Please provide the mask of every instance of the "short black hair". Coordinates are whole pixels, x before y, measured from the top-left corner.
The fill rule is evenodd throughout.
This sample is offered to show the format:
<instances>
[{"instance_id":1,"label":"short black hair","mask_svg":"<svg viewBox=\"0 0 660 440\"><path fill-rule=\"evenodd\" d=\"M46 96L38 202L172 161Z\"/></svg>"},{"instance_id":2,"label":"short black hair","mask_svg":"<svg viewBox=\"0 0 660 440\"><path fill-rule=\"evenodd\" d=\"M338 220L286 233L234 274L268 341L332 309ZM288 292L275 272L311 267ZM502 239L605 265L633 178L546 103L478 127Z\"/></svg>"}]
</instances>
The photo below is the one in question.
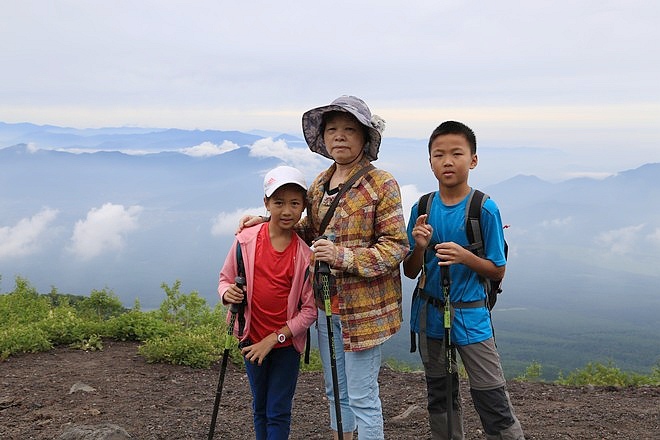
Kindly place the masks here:
<instances>
[{"instance_id":1,"label":"short black hair","mask_svg":"<svg viewBox=\"0 0 660 440\"><path fill-rule=\"evenodd\" d=\"M432 142L439 136L451 134L462 135L468 142L472 154L476 154L477 145L476 136L472 129L460 122L454 121L445 121L435 128L429 139L428 148L430 154Z\"/></svg>"}]
</instances>

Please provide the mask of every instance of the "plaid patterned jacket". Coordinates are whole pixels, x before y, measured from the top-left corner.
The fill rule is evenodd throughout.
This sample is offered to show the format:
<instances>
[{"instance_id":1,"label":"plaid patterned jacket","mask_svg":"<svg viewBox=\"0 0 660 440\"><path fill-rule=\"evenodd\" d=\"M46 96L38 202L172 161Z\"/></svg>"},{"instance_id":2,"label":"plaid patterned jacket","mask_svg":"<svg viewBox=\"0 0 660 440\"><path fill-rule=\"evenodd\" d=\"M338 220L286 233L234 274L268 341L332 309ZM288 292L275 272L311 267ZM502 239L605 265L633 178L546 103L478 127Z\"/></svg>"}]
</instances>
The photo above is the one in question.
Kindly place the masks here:
<instances>
[{"instance_id":1,"label":"plaid patterned jacket","mask_svg":"<svg viewBox=\"0 0 660 440\"><path fill-rule=\"evenodd\" d=\"M331 223L336 236L334 242L338 248L337 258L331 266L339 272L336 282L342 325L343 344L346 351L357 351L373 347L387 340L400 329L402 317L402 302L400 264L406 255L409 247L402 209L400 189L392 175L384 170L374 169L358 179L342 198L336 209ZM335 164L320 174L308 189L309 217L302 218L298 232L308 244L319 235L319 206L323 198L325 183L329 181L335 169ZM355 171L370 164L364 157Z\"/></svg>"}]
</instances>

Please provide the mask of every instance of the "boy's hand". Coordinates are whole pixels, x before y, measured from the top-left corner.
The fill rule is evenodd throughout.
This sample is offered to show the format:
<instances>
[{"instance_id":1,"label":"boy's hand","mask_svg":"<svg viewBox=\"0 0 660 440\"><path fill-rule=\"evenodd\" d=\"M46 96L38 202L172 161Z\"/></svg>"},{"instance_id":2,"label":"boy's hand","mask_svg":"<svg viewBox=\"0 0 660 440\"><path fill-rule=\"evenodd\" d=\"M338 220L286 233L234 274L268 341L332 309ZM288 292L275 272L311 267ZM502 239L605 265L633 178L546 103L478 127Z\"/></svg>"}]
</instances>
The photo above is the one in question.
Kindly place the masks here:
<instances>
[{"instance_id":1,"label":"boy's hand","mask_svg":"<svg viewBox=\"0 0 660 440\"><path fill-rule=\"evenodd\" d=\"M424 249L430 244L433 231L432 226L426 223L428 216L427 214L422 214L424 215L418 216L412 231L412 235L415 241L415 246Z\"/></svg>"},{"instance_id":2,"label":"boy's hand","mask_svg":"<svg viewBox=\"0 0 660 440\"><path fill-rule=\"evenodd\" d=\"M472 255L471 253L461 246L453 242L446 242L435 245L436 256L439 260L439 266L446 266L459 263L465 263L466 253Z\"/></svg>"},{"instance_id":3,"label":"boy's hand","mask_svg":"<svg viewBox=\"0 0 660 440\"><path fill-rule=\"evenodd\" d=\"M243 300L244 294L243 290L239 288L235 283L226 290L223 296L223 300L228 303L236 304L240 304Z\"/></svg>"}]
</instances>

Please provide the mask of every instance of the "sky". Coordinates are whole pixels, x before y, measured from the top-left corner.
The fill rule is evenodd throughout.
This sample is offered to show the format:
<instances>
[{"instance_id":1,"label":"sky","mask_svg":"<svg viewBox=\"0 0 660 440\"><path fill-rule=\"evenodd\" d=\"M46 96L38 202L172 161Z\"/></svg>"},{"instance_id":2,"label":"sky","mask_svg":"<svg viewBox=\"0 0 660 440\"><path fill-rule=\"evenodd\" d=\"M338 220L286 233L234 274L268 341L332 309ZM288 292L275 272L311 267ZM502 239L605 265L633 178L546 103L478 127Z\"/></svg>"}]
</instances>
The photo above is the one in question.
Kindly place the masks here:
<instances>
[{"instance_id":1,"label":"sky","mask_svg":"<svg viewBox=\"0 0 660 440\"><path fill-rule=\"evenodd\" d=\"M0 121L61 125L79 128L128 126L249 131L253 129L300 134L300 117L305 110L327 104L341 94L356 94L388 122L384 137L425 139L439 122L449 119L464 121L475 130L481 147L556 149L571 152L578 160L594 165L584 172L605 173L660 161L660 42L660 3L652 0L495 2L434 1L339 1L314 4L307 1L114 1L110 2L68 1L0 0L0 52L4 61L0 74Z\"/></svg>"}]
</instances>

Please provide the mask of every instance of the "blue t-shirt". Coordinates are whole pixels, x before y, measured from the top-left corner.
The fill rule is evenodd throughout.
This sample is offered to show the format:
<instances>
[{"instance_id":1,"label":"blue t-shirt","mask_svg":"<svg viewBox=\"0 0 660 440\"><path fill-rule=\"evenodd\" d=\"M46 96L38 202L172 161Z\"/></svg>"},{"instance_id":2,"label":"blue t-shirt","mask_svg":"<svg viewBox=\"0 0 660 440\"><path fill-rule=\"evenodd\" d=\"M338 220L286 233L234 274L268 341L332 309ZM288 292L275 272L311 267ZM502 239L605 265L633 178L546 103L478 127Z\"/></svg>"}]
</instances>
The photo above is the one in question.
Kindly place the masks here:
<instances>
[{"instance_id":1,"label":"blue t-shirt","mask_svg":"<svg viewBox=\"0 0 660 440\"><path fill-rule=\"evenodd\" d=\"M466 219L466 206L469 195L456 205L448 206L443 204L438 192L435 192L427 221L433 228L432 243L453 242L466 247L469 243L465 229ZM455 308L451 331L452 343L462 346L487 340L493 336L489 310L485 306L478 308ZM489 198L483 205L480 220L485 250L485 258L491 261L498 267L506 264L504 249L504 239L503 228L499 210L495 202ZM454 264L450 266L450 302L470 302L486 299L486 291L477 274L463 264ZM439 299L443 298L438 260L433 252L427 251L425 258L426 282L424 289L427 294ZM444 338L443 311L432 304L427 304L426 333L429 337L440 339ZM423 301L418 297L413 301L411 313L411 330L420 333L420 309ZM418 216L418 207L416 202L412 207L407 229L411 252L416 245L411 232Z\"/></svg>"}]
</instances>

